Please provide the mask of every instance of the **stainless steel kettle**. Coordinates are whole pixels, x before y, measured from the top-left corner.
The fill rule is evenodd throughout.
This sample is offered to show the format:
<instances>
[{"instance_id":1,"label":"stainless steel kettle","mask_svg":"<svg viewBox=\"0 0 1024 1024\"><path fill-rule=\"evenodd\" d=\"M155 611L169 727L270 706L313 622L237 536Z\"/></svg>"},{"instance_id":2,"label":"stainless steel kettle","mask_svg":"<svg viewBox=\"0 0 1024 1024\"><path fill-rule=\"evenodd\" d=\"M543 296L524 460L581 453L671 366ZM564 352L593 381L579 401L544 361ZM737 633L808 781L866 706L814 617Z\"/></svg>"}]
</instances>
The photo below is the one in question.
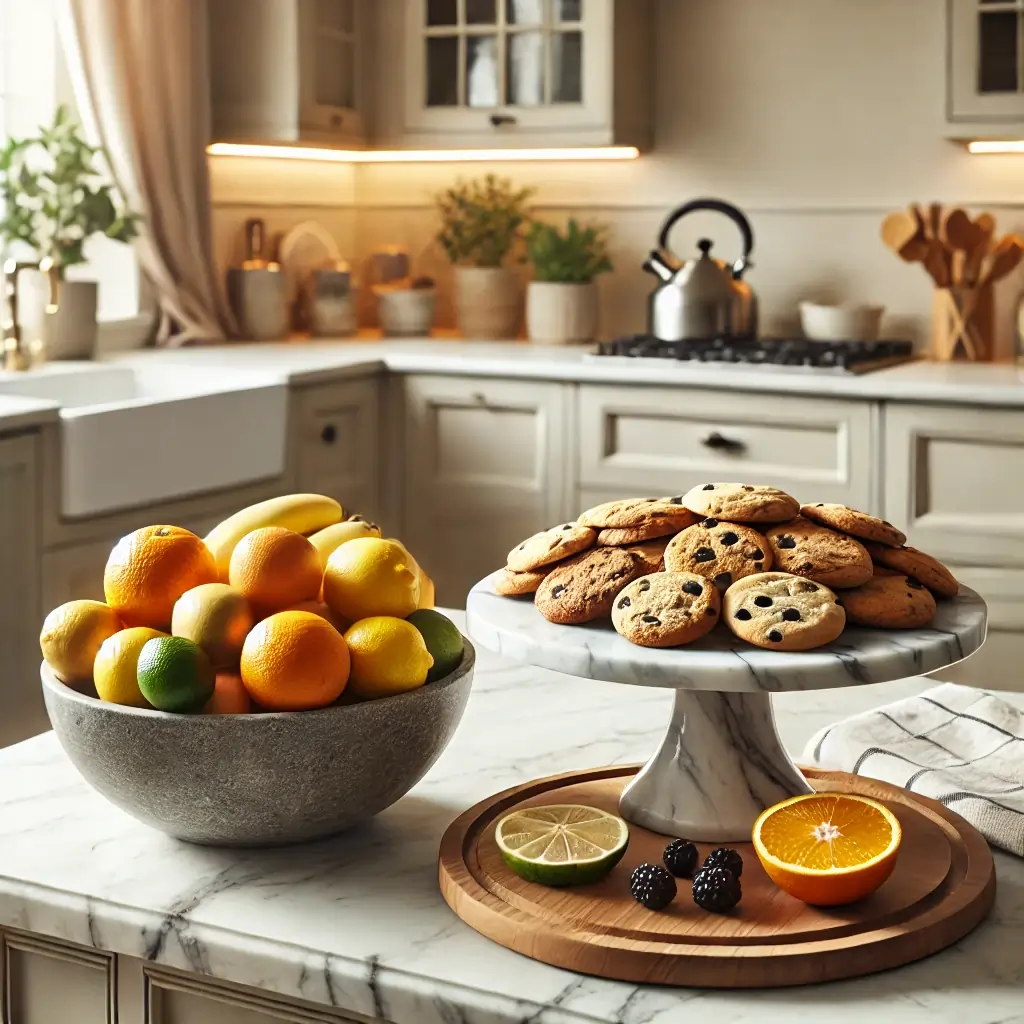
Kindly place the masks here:
<instances>
[{"instance_id":1,"label":"stainless steel kettle","mask_svg":"<svg viewBox=\"0 0 1024 1024\"><path fill-rule=\"evenodd\" d=\"M757 304L753 291L741 277L749 265L754 242L751 224L739 209L723 201L711 199L700 199L683 204L667 218L660 232L657 249L652 251L643 268L659 277L661 283L649 296L649 332L655 338L666 341L710 339L720 337L749 338L757 334ZM732 219L741 232L744 248L742 257L731 264L711 257L712 240L702 238L698 244L701 256L682 262L668 248L668 238L672 228L684 215L701 210L720 212Z\"/></svg>"}]
</instances>

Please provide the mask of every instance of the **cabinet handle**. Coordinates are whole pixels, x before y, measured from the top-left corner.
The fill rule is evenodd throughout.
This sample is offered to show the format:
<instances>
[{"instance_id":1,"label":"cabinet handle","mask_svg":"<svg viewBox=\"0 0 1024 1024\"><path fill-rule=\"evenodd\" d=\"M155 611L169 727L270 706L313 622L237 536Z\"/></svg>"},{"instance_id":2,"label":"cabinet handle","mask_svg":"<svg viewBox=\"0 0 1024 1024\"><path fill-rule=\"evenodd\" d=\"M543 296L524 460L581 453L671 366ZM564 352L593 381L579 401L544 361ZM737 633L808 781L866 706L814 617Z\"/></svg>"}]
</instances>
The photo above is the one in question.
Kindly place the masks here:
<instances>
[{"instance_id":1,"label":"cabinet handle","mask_svg":"<svg viewBox=\"0 0 1024 1024\"><path fill-rule=\"evenodd\" d=\"M746 450L746 444L740 440L726 437L717 431L712 431L701 440L701 444L706 447L714 450L723 451L732 454L738 454Z\"/></svg>"},{"instance_id":2,"label":"cabinet handle","mask_svg":"<svg viewBox=\"0 0 1024 1024\"><path fill-rule=\"evenodd\" d=\"M337 114L333 114L330 118L330 125L332 129L340 129L343 123L343 119L341 115Z\"/></svg>"},{"instance_id":3,"label":"cabinet handle","mask_svg":"<svg viewBox=\"0 0 1024 1024\"><path fill-rule=\"evenodd\" d=\"M479 405L486 405L486 397L483 393L479 392L474 392L471 397L473 401Z\"/></svg>"},{"instance_id":4,"label":"cabinet handle","mask_svg":"<svg viewBox=\"0 0 1024 1024\"><path fill-rule=\"evenodd\" d=\"M321 439L324 444L331 445L336 441L337 434L336 427L332 424L326 424L321 431Z\"/></svg>"},{"instance_id":5,"label":"cabinet handle","mask_svg":"<svg viewBox=\"0 0 1024 1024\"><path fill-rule=\"evenodd\" d=\"M510 125L515 125L517 122L517 118L509 114L501 114L495 113L490 115L490 122L495 128Z\"/></svg>"}]
</instances>

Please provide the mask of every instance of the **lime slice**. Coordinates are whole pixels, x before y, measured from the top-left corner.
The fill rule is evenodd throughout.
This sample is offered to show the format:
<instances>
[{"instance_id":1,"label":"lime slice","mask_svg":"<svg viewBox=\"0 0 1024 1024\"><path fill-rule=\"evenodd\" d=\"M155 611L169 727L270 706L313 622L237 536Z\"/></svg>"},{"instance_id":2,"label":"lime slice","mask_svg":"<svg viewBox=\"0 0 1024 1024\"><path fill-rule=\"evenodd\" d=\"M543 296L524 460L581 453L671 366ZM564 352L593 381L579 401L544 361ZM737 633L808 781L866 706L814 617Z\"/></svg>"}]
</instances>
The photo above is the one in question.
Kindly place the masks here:
<instances>
[{"instance_id":1,"label":"lime slice","mask_svg":"<svg viewBox=\"0 0 1024 1024\"><path fill-rule=\"evenodd\" d=\"M513 871L527 880L545 885L559 887L595 883L609 873L626 851L629 835L626 823L620 818L599 809L582 805L564 804L528 808L506 815L496 825L495 838L503 859Z\"/></svg>"}]
</instances>

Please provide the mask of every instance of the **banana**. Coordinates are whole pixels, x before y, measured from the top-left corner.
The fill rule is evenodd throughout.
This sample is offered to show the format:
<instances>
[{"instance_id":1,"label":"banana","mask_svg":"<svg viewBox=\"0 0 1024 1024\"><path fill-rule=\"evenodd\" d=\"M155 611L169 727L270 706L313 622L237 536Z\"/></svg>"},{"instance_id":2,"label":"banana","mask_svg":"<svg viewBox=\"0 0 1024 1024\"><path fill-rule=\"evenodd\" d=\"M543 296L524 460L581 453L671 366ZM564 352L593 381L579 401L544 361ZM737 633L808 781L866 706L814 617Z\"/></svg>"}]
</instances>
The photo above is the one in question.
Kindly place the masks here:
<instances>
[{"instance_id":1,"label":"banana","mask_svg":"<svg viewBox=\"0 0 1024 1024\"><path fill-rule=\"evenodd\" d=\"M340 546L350 540L365 537L381 538L381 529L375 524L368 522L357 516L352 516L349 520L331 525L309 536L309 540L316 548L320 556L321 563L325 568L329 557Z\"/></svg>"},{"instance_id":2,"label":"banana","mask_svg":"<svg viewBox=\"0 0 1024 1024\"><path fill-rule=\"evenodd\" d=\"M331 497L315 494L292 494L277 497L252 505L232 515L219 524L204 538L204 542L214 556L220 578L226 582L231 555L239 541L250 532L264 527L279 526L305 535L340 522L344 515L343 507Z\"/></svg>"}]
</instances>

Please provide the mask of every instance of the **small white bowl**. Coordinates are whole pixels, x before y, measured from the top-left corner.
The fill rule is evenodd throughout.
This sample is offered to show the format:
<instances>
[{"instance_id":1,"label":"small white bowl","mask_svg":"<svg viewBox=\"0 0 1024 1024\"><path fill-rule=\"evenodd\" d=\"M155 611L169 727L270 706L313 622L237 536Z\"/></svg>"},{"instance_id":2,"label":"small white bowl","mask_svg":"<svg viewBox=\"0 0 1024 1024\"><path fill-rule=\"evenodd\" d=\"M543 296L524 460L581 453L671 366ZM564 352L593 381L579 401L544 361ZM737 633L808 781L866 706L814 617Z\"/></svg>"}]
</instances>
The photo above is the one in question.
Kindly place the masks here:
<instances>
[{"instance_id":1,"label":"small white bowl","mask_svg":"<svg viewBox=\"0 0 1024 1024\"><path fill-rule=\"evenodd\" d=\"M878 338L885 307L850 304L826 305L809 302L800 302L801 325L805 335L810 339L828 341L874 341Z\"/></svg>"}]
</instances>

